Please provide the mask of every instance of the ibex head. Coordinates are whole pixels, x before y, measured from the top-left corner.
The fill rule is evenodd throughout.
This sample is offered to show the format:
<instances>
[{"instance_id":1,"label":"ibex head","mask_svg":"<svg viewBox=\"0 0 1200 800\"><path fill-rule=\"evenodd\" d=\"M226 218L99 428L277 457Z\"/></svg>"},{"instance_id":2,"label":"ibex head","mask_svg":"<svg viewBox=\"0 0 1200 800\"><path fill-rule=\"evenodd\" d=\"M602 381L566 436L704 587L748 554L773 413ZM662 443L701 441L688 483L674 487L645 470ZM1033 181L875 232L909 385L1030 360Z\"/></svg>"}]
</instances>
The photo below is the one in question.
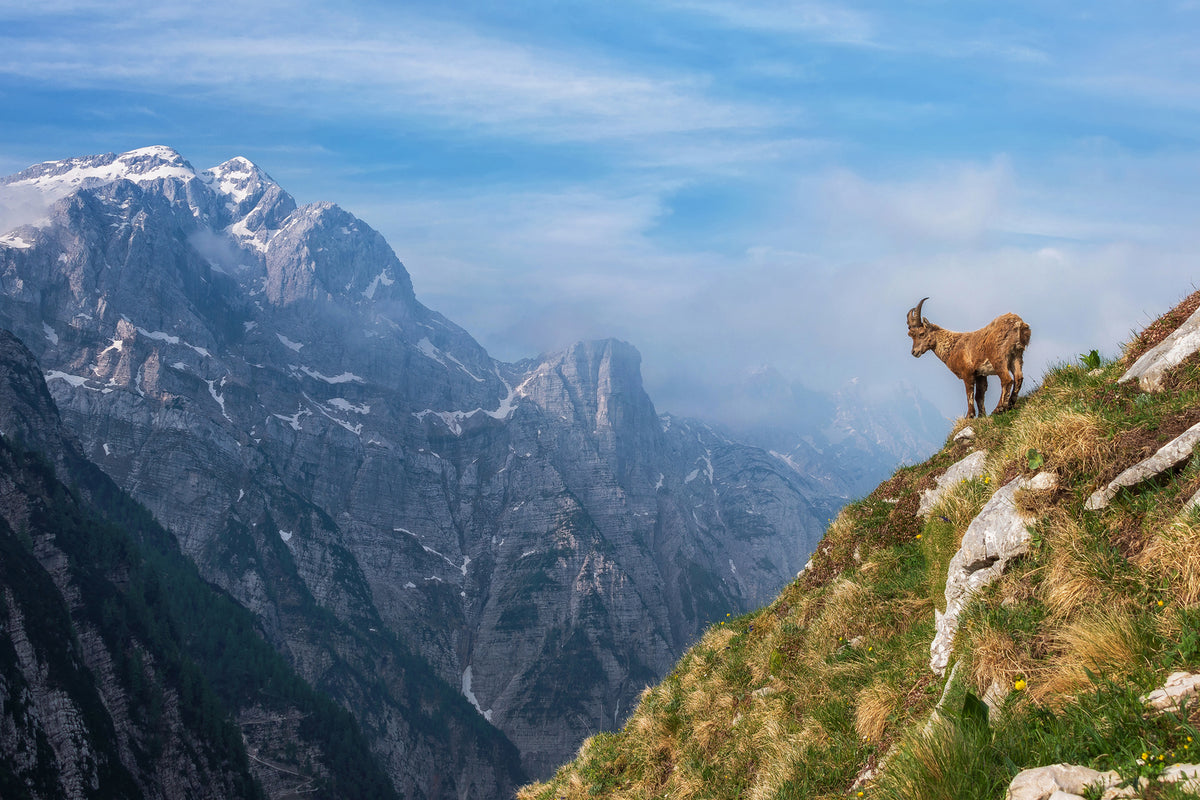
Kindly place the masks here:
<instances>
[{"instance_id":1,"label":"ibex head","mask_svg":"<svg viewBox=\"0 0 1200 800\"><path fill-rule=\"evenodd\" d=\"M922 317L922 308L925 301L930 298L925 297L915 307L909 310L907 316L908 334L912 339L912 353L913 357L919 357L933 347L934 342L928 320Z\"/></svg>"}]
</instances>

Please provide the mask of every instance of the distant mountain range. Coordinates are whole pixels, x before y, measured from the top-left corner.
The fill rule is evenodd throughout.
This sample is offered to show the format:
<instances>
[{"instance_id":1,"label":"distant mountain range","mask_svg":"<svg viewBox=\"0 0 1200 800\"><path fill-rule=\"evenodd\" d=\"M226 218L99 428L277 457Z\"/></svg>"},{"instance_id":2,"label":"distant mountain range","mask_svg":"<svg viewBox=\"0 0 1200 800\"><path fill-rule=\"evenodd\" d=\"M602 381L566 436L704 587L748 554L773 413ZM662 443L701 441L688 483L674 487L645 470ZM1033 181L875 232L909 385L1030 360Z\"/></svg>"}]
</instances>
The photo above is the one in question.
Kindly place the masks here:
<instances>
[{"instance_id":1,"label":"distant mountain range","mask_svg":"<svg viewBox=\"0 0 1200 800\"><path fill-rule=\"evenodd\" d=\"M938 426L915 396L888 407L890 417L848 395L833 400L764 381L747 385L781 410L778 416L729 430L658 413L642 386L638 351L617 340L589 342L517 363L495 361L467 332L417 301L408 274L380 234L333 203L300 205L258 167L240 157L201 172L168 147L42 163L0 181L0 220L23 223L0 234L0 323L24 341L37 359L66 429L87 456L167 527L204 577L250 611L262 635L310 684L351 711L384 771L400 794L416 797L501 797L520 779L506 738L517 746L524 771L541 777L572 754L587 734L619 725L644 686L660 678L709 621L767 602L805 562L834 510L896 460L921 453Z\"/></svg>"},{"instance_id":2,"label":"distant mountain range","mask_svg":"<svg viewBox=\"0 0 1200 800\"><path fill-rule=\"evenodd\" d=\"M917 463L942 446L951 422L910 385L892 386L886 395L871 396L856 378L834 393L817 392L786 378L770 366L749 371L727 385L721 394L722 401L707 414L716 426L735 439L768 450L820 484L830 495L849 500L865 495L894 470L897 463Z\"/></svg>"}]
</instances>

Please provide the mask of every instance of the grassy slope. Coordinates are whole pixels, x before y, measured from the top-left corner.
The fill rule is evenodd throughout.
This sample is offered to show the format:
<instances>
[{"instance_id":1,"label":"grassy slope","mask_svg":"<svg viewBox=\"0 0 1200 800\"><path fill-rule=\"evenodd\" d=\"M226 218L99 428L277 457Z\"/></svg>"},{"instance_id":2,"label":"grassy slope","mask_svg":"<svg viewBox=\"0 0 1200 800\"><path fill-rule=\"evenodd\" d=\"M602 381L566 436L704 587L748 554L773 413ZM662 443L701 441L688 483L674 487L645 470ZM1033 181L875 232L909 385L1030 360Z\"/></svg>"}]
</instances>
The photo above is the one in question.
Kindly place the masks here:
<instances>
[{"instance_id":1,"label":"grassy slope","mask_svg":"<svg viewBox=\"0 0 1200 800\"><path fill-rule=\"evenodd\" d=\"M659 685L647 689L623 730L591 737L551 781L524 787L519 800L570 798L1001 798L1013 774L1022 768L1061 761L1143 775L1174 761L1200 762L1200 713L1145 718L1138 698L1176 669L1200 669L1200 513L1180 510L1200 485L1200 458L1136 490L1122 492L1104 512L1085 512L1082 504L1093 490L1200 419L1200 356L1175 369L1166 392L1150 395L1116 381L1131 360L1179 325L1200 299L1197 292L1128 344L1125 357L1092 374L1082 366L1061 365L1012 412L971 422L977 434L973 444L950 444L924 464L905 468L832 521L810 568L767 607L711 628ZM951 686L928 671L934 607L943 608L946 568L968 524L998 486L1030 470L1030 448L1061 478L1057 491L1018 494L1017 502L1038 514L1032 552L977 596L962 619L951 664L959 663ZM918 496L944 469L978 446L989 451L987 476L955 486L926 522L915 517ZM983 726L976 702L994 683L1003 707ZM875 781L860 789L850 788L863 768L877 765L889 754ZM932 710L945 693L942 722L926 727Z\"/></svg>"}]
</instances>

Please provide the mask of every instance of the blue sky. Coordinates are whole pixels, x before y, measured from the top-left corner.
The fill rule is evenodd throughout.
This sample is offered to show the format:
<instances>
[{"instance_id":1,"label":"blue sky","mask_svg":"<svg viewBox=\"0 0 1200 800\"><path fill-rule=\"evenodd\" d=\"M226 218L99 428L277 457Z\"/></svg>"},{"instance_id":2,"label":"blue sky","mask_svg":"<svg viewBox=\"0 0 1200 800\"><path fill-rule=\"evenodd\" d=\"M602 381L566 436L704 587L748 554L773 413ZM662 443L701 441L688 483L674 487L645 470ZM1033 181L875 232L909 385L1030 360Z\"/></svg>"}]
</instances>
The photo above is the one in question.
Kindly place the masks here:
<instances>
[{"instance_id":1,"label":"blue sky","mask_svg":"<svg viewBox=\"0 0 1200 800\"><path fill-rule=\"evenodd\" d=\"M1027 373L1094 347L1112 356L1128 334L1194 288L1200 227L1200 3L1011 2L791 3L685 0L662 2L344 3L6 2L0 2L0 174L45 160L167 143L201 169L242 154L259 164L302 202L333 200L381 231L408 267L421 300L469 329L497 357L513 360L591 337L618 336L640 348L648 387L659 408L699 414L721 386L763 363L813 387L833 389L854 376L877 393L910 380L948 413L961 413L960 388L933 356L913 361L902 323L906 310L927 294L926 316L952 329L974 328L1001 312L1017 311L1034 327Z\"/></svg>"}]
</instances>

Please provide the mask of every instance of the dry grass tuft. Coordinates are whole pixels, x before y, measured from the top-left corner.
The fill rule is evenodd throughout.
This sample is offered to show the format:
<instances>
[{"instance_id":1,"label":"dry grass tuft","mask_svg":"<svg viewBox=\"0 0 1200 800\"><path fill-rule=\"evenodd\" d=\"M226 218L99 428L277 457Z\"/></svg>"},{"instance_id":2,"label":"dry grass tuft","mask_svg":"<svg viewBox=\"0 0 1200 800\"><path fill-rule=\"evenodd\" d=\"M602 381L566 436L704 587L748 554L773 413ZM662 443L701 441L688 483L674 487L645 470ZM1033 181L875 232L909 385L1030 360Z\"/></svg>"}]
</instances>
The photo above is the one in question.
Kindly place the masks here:
<instances>
[{"instance_id":1,"label":"dry grass tuft","mask_svg":"<svg viewBox=\"0 0 1200 800\"><path fill-rule=\"evenodd\" d=\"M1152 583L1162 581L1169 585L1173 603L1189 607L1200 603L1200 516L1195 512L1187 512L1172 523L1159 529L1153 534L1143 550L1134 559L1136 565L1154 579Z\"/></svg>"},{"instance_id":2,"label":"dry grass tuft","mask_svg":"<svg viewBox=\"0 0 1200 800\"><path fill-rule=\"evenodd\" d=\"M870 558L860 567L860 573L866 576L884 575L898 571L900 567L900 555L894 549L882 549L872 553Z\"/></svg>"},{"instance_id":3,"label":"dry grass tuft","mask_svg":"<svg viewBox=\"0 0 1200 800\"><path fill-rule=\"evenodd\" d=\"M934 597L922 593L909 592L900 598L894 601L892 605L895 617L894 630L898 635L906 632L915 624L927 619L932 619L935 606Z\"/></svg>"},{"instance_id":4,"label":"dry grass tuft","mask_svg":"<svg viewBox=\"0 0 1200 800\"><path fill-rule=\"evenodd\" d=\"M795 735L782 735L769 744L769 756L760 767L748 796L748 800L768 800L777 796L785 783L792 778L804 748L804 742Z\"/></svg>"},{"instance_id":5,"label":"dry grass tuft","mask_svg":"<svg viewBox=\"0 0 1200 800\"><path fill-rule=\"evenodd\" d=\"M1046 663L1030 681L1031 696L1050 705L1059 705L1080 689L1092 685L1088 672L1116 677L1126 675L1140 667L1143 645L1138 635L1134 618L1126 610L1109 608L1103 615L1080 620L1064 626L1053 635L1054 642L1060 653L1059 657Z\"/></svg>"},{"instance_id":6,"label":"dry grass tuft","mask_svg":"<svg viewBox=\"0 0 1200 800\"><path fill-rule=\"evenodd\" d=\"M944 517L958 533L957 541L953 544L956 551L961 542L961 537L972 520L976 517L995 487L989 479L987 492L982 492L976 482L966 481L946 492L936 506L932 509L931 514L940 518Z\"/></svg>"},{"instance_id":7,"label":"dry grass tuft","mask_svg":"<svg viewBox=\"0 0 1200 800\"><path fill-rule=\"evenodd\" d=\"M1093 555L1087 546L1088 537L1080 520L1065 513L1054 513L1047 517L1044 525L1046 548L1049 558L1039 590L1040 597L1051 619L1061 621L1076 617L1081 612L1095 608L1099 599L1107 593L1104 582L1095 573L1091 560Z\"/></svg>"},{"instance_id":8,"label":"dry grass tuft","mask_svg":"<svg viewBox=\"0 0 1200 800\"><path fill-rule=\"evenodd\" d=\"M879 680L860 692L857 699L855 714L855 729L859 736L870 742L878 742L883 736L891 716L898 711L906 693L893 682L886 680Z\"/></svg>"},{"instance_id":9,"label":"dry grass tuft","mask_svg":"<svg viewBox=\"0 0 1200 800\"><path fill-rule=\"evenodd\" d=\"M897 798L919 798L923 800L956 800L957 795L950 785L950 780L961 768L962 761L954 751L961 748L962 742L955 727L943 719L933 724L925 731L917 734L907 741L898 754L899 769L893 768L884 772L882 785L877 785L884 797Z\"/></svg>"},{"instance_id":10,"label":"dry grass tuft","mask_svg":"<svg viewBox=\"0 0 1200 800\"><path fill-rule=\"evenodd\" d=\"M821 614L810 624L810 645L822 656L827 654L839 646L838 638L844 636L847 640L860 632L866 607L875 602L873 593L861 584L846 578L840 578L832 587Z\"/></svg>"},{"instance_id":11,"label":"dry grass tuft","mask_svg":"<svg viewBox=\"0 0 1200 800\"><path fill-rule=\"evenodd\" d=\"M1097 472L1106 460L1108 447L1103 436L1104 426L1097 415L1075 410L1040 398L1036 408L1030 408L1014 422L1000 448L996 463L1002 465L1014 462L1024 465L1029 449L1036 449L1043 457L1045 469L1057 471L1069 483L1072 477L1085 473Z\"/></svg>"},{"instance_id":12,"label":"dry grass tuft","mask_svg":"<svg viewBox=\"0 0 1200 800\"><path fill-rule=\"evenodd\" d=\"M965 651L970 654L971 678L978 693L981 697L994 682L1004 686L1011 685L1015 678L1028 672L1030 667L1023 650L1008 632L985 625L970 631L970 638Z\"/></svg>"}]
</instances>

